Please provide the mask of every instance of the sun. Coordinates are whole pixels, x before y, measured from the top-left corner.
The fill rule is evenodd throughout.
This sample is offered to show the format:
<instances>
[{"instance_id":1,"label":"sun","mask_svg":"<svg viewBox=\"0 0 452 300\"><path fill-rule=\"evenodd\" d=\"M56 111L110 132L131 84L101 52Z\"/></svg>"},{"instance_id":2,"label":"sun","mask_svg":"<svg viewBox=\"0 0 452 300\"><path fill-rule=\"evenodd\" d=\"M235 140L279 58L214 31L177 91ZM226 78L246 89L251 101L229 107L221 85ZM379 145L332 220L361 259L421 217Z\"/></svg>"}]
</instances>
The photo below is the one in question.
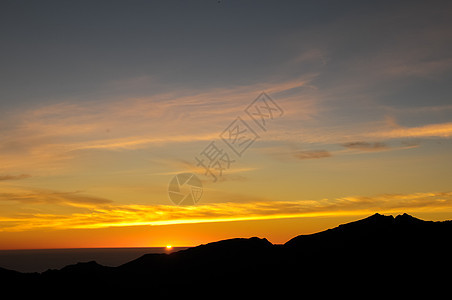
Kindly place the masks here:
<instances>
[{"instance_id":1,"label":"sun","mask_svg":"<svg viewBox=\"0 0 452 300\"><path fill-rule=\"evenodd\" d=\"M172 246L171 245L167 245L166 248L168 250L172 249Z\"/></svg>"}]
</instances>

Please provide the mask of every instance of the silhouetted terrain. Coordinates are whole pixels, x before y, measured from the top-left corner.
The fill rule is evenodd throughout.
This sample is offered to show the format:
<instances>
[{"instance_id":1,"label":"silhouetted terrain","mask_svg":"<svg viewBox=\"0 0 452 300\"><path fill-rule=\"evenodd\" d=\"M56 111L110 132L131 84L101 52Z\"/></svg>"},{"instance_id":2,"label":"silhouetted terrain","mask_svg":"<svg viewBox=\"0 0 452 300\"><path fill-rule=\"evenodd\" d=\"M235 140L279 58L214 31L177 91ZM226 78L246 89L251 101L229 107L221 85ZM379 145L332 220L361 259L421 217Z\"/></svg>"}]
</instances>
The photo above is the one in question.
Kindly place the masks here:
<instances>
[{"instance_id":1,"label":"silhouetted terrain","mask_svg":"<svg viewBox=\"0 0 452 300\"><path fill-rule=\"evenodd\" d=\"M376 214L367 218L314 234L297 236L283 245L274 245L265 239L256 238L244 239L239 238L215 242L168 254L148 254L118 267L105 267L94 262L80 263L41 273L21 273L0 268L0 278L3 289L14 288L17 293L39 293L52 294L97 293L102 295L137 294L151 298L156 295L169 296L257 296L306 295L313 293L320 295L357 294L363 297L398 293L415 294L421 291L431 294L450 286L452 221L441 222L423 221L406 214L395 217Z\"/></svg>"}]
</instances>

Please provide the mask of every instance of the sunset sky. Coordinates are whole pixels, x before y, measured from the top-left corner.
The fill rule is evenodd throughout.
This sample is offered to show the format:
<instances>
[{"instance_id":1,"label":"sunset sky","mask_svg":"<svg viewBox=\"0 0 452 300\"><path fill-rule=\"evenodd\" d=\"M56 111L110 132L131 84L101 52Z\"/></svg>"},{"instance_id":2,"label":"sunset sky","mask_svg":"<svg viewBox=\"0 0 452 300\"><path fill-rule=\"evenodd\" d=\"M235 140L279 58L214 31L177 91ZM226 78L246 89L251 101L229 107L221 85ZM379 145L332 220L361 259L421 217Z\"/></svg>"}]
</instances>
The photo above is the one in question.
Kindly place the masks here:
<instances>
[{"instance_id":1,"label":"sunset sky","mask_svg":"<svg viewBox=\"0 0 452 300\"><path fill-rule=\"evenodd\" d=\"M232 237L265 237L274 243L282 243L299 234L316 232L378 212L388 214L408 213L429 220L452 219L452 8L450 1L44 1L11 1L0 2L0 249L98 247L128 247L191 246ZM177 206L168 197L168 183L178 173L194 173L203 183L203 194L197 205ZM220 136L239 116L258 137L239 157ZM196 161L212 141L226 153L232 162L215 181ZM244 111L264 91L281 110L266 122L265 131Z\"/></svg>"}]
</instances>

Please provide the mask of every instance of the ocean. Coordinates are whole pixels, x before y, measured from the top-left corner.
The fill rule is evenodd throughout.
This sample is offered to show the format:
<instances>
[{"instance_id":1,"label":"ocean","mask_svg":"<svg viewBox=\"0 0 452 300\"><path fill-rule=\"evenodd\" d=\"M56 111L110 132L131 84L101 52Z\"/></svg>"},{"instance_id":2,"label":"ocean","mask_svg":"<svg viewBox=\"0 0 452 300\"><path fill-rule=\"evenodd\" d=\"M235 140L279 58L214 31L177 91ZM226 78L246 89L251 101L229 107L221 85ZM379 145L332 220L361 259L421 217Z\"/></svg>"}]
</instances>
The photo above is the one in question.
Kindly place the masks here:
<instances>
[{"instance_id":1,"label":"ocean","mask_svg":"<svg viewBox=\"0 0 452 300\"><path fill-rule=\"evenodd\" d=\"M101 265L110 266L118 266L128 262L148 253L169 253L185 249L187 247L174 247L169 250L164 247L148 247L146 248L88 248L66 249L38 249L16 250L0 250L0 267L21 272L43 272L49 269L60 269L65 266L81 262L95 261Z\"/></svg>"}]
</instances>

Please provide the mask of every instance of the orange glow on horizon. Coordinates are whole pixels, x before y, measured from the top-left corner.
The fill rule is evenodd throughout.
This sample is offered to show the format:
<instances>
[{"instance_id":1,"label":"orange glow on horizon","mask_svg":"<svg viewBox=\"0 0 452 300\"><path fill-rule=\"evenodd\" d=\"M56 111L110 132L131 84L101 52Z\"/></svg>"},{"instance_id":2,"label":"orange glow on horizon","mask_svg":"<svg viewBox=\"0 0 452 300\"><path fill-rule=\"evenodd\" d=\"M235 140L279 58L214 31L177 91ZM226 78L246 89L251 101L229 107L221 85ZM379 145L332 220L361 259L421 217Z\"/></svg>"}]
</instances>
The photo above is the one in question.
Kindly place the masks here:
<instances>
[{"instance_id":1,"label":"orange glow on horizon","mask_svg":"<svg viewBox=\"0 0 452 300\"><path fill-rule=\"evenodd\" d=\"M0 232L0 249L39 249L72 248L101 248L158 247L166 249L171 240L171 247L190 247L225 239L240 237L248 238L254 236L267 239L273 244L282 244L294 237L301 234L309 234L335 227L341 224L367 217L371 214L367 212L362 214L350 215L308 216L300 218L293 218L258 220L248 220L224 222L197 223L177 224L157 226L148 226L144 225L138 226L78 229L39 230L16 232ZM438 212L409 213L416 217L426 220L446 220L451 219L452 213ZM392 216L403 212L392 212Z\"/></svg>"}]
</instances>

